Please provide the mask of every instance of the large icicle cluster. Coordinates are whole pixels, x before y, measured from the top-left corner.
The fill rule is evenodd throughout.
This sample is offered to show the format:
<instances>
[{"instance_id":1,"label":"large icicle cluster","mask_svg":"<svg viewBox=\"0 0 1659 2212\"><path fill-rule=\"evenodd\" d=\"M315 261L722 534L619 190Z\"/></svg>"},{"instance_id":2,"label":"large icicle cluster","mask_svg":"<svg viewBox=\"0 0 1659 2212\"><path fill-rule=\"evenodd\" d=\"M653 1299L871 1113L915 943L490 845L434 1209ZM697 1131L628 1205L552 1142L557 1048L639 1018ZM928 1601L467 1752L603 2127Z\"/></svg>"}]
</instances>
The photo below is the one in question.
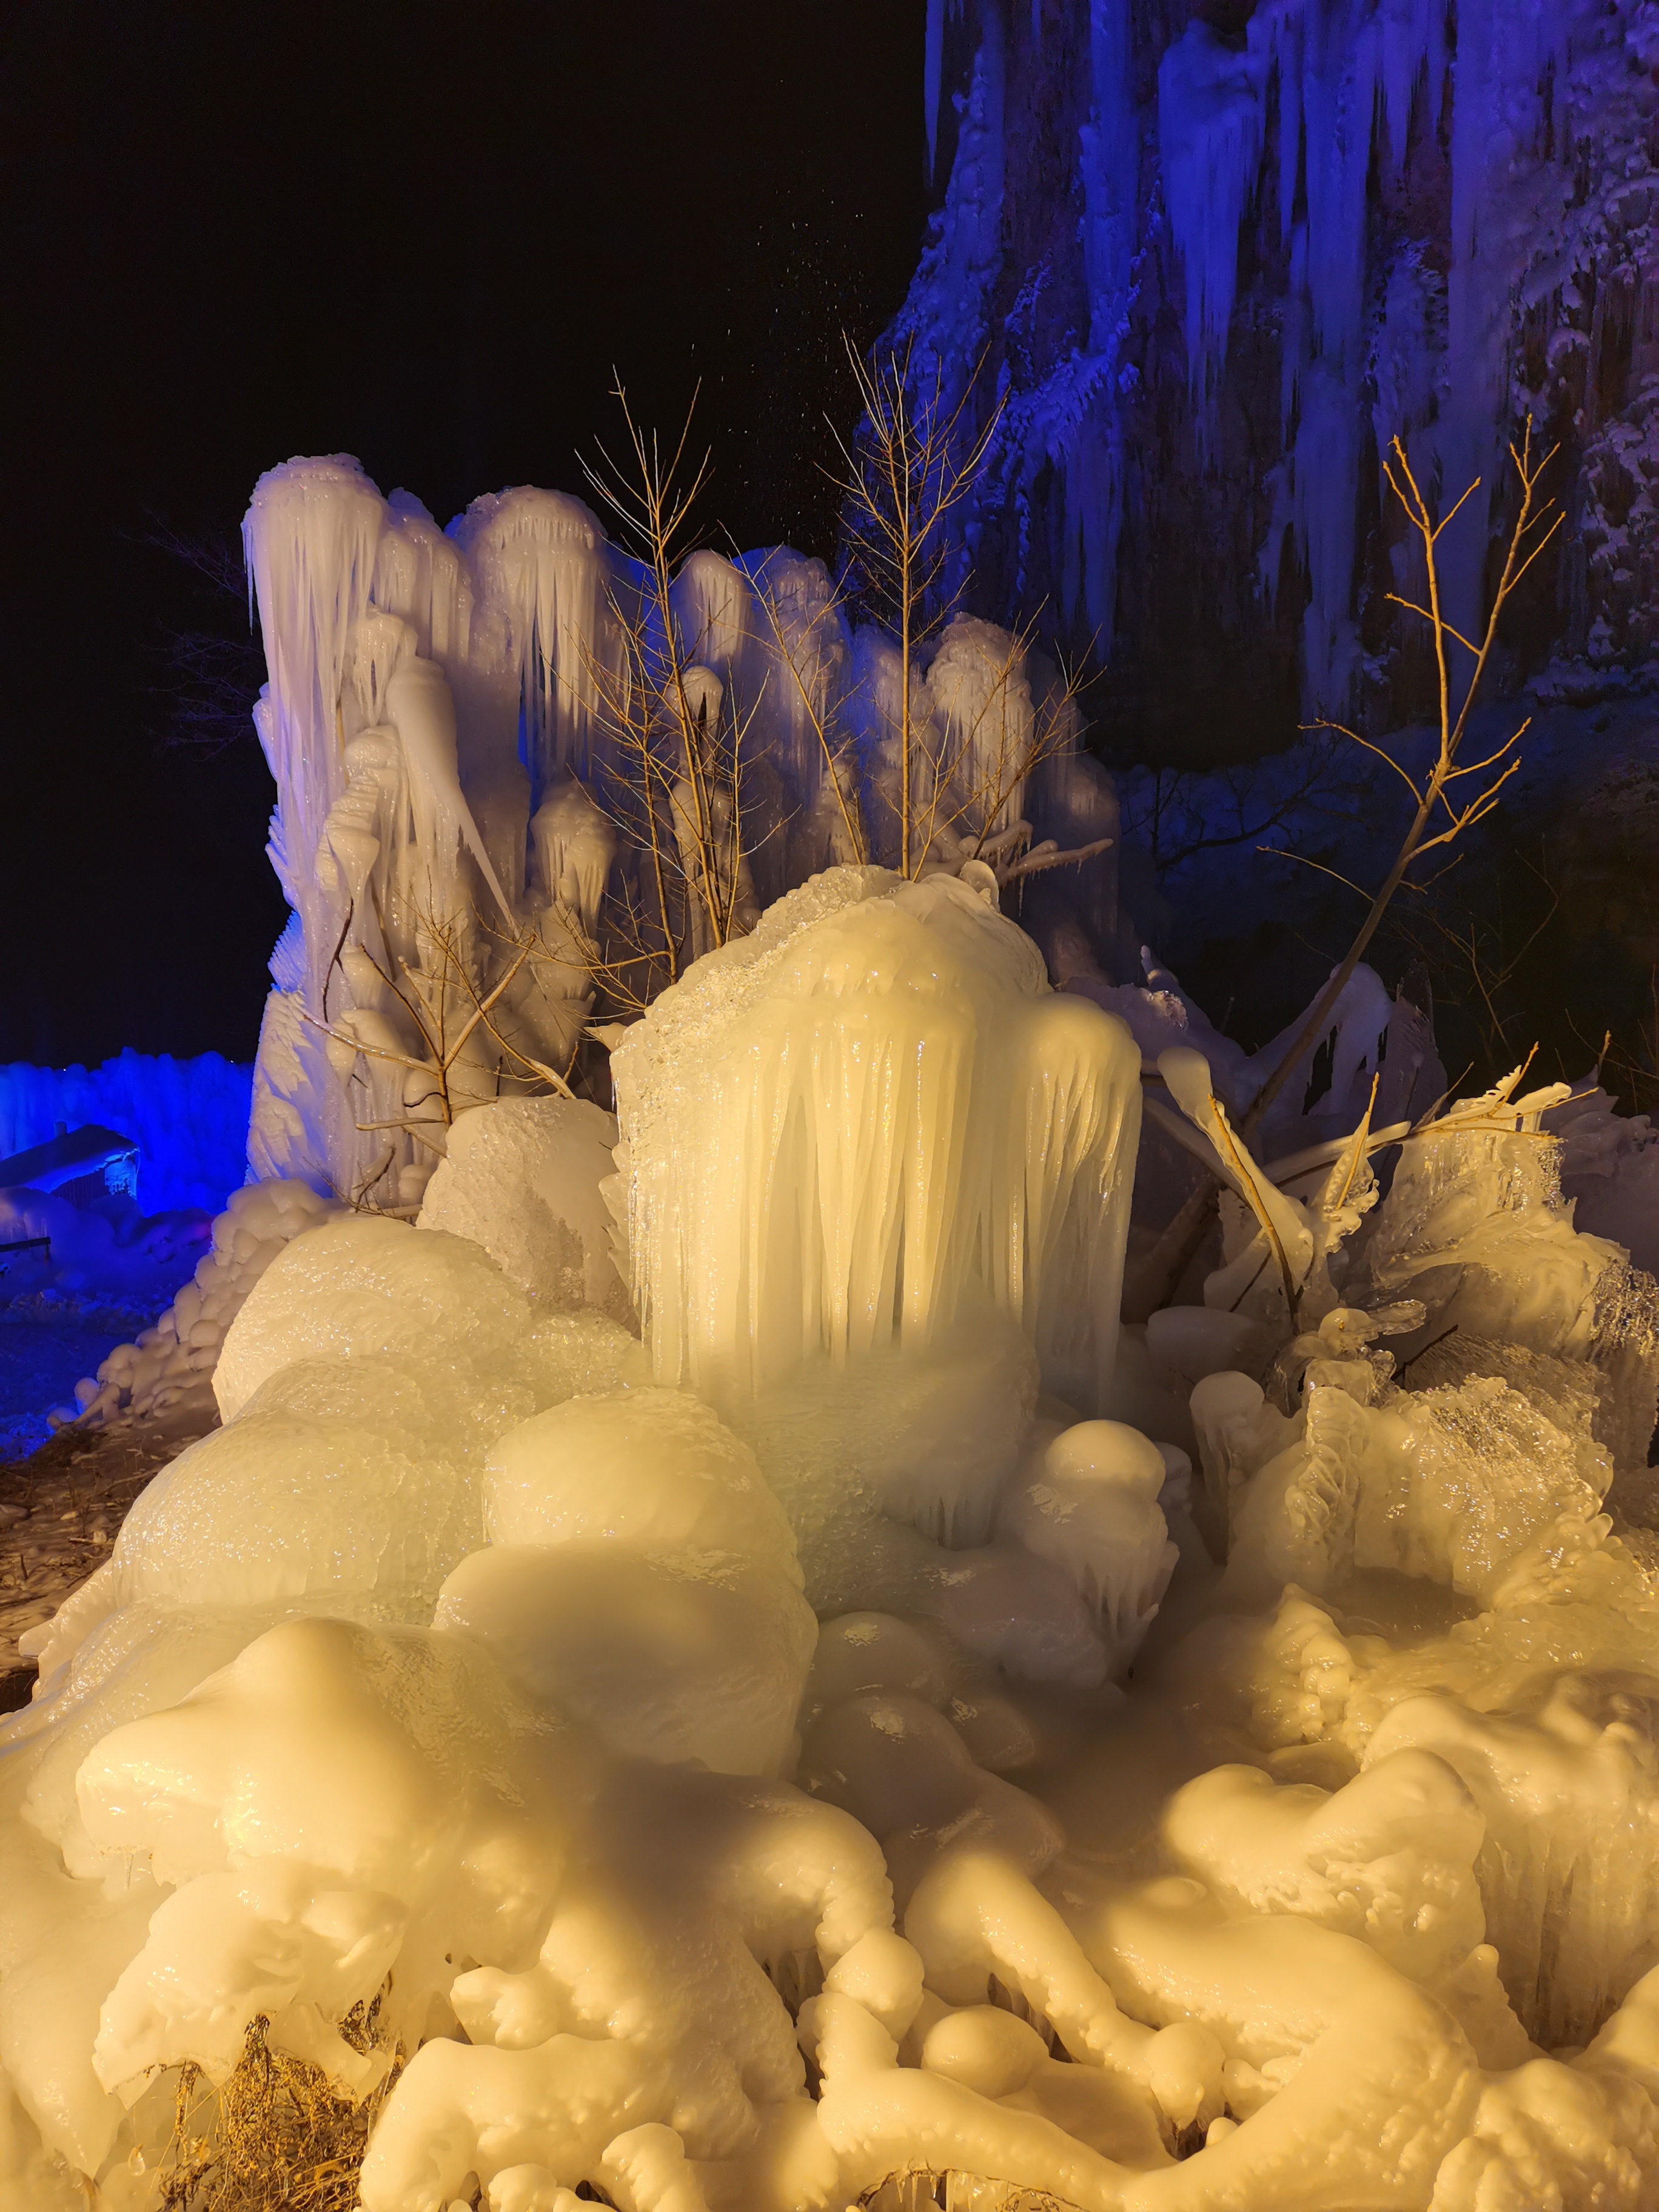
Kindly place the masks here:
<instances>
[{"instance_id":1,"label":"large icicle cluster","mask_svg":"<svg viewBox=\"0 0 1659 2212\"><path fill-rule=\"evenodd\" d=\"M383 500L353 460L292 461L259 480L244 530L270 678L254 717L278 787L269 852L294 912L276 948L256 1074L250 1153L256 1175L306 1179L322 1193L412 1213L459 1111L505 1092L544 1090L569 1067L592 1013L629 1013L652 969L638 943L645 927L666 971L751 922L758 908L828 866L897 857L889 644L874 627L850 630L823 564L779 546L732 562L708 550L691 554L669 584L612 545L581 501L526 486L479 499L444 532L407 493ZM1055 775L1077 741L1062 700L1041 724L1031 697L1050 680L1007 632L963 620L936 641L937 705L915 670L917 744L950 788L921 793L929 867L951 869L1042 808L1040 756ZM702 751L654 723L678 714ZM974 805L989 777L997 803Z\"/></svg>"},{"instance_id":2,"label":"large icicle cluster","mask_svg":"<svg viewBox=\"0 0 1659 2212\"><path fill-rule=\"evenodd\" d=\"M1158 1312L1114 1366L1111 1323L1142 1073L1123 1025L1045 989L1036 950L967 883L845 869L809 886L662 996L619 1054L621 1267L642 1291L647 1343L606 1316L606 1117L559 1099L483 1105L463 1121L420 1226L358 1214L310 1227L266 1265L234 1322L214 1378L224 1423L151 1484L99 1572L40 1637L40 1694L3 1729L0 1774L0 2197L46 2211L155 2212L177 2164L179 2068L198 2068L192 2126L220 2159L259 2158L258 2095L292 2075L368 2113L363 2212L572 2212L580 2189L631 2212L835 2212L939 2197L993 2208L1042 2199L1082 2212L1642 2210L1659 2185L1659 1535L1645 1455L1659 1378L1659 1289L1573 1223L1558 1183L1559 1091L1464 1099L1401 1144L1383 1193L1366 1124L1269 1168L1246 1155L1191 1044L1161 1049L1159 1121L1220 1152L1223 1243L1198 1304ZM1042 1325L1049 1297L1090 1315L1091 1361Z\"/></svg>"},{"instance_id":3,"label":"large icicle cluster","mask_svg":"<svg viewBox=\"0 0 1659 2212\"><path fill-rule=\"evenodd\" d=\"M1559 603L1568 649L1606 658L1649 636L1640 582L1652 565L1653 52L1659 51L1650 0L1520 0L1472 7L1440 0L1270 0L1229 12L1092 0L1028 10L1017 0L930 9L929 130L954 123L954 155L939 216L892 336L914 340L918 392L944 363L949 388L988 351L980 415L998 398L993 465L974 497L979 597L989 612L1050 599L1049 620L1151 656L1173 641L1133 630L1149 605L1132 579L1129 635L1119 616L1120 543L1127 516L1140 553L1182 562L1171 532L1213 514L1224 526L1211 570L1236 637L1271 629L1287 544L1305 595L1301 656L1307 695L1334 708L1362 670L1359 617L1370 591L1400 587L1388 528L1361 542L1355 488L1395 434L1449 502L1477 476L1486 483L1475 523L1443 546L1449 614L1463 628L1477 619L1507 440L1529 410L1583 470L1583 544Z\"/></svg>"}]
</instances>

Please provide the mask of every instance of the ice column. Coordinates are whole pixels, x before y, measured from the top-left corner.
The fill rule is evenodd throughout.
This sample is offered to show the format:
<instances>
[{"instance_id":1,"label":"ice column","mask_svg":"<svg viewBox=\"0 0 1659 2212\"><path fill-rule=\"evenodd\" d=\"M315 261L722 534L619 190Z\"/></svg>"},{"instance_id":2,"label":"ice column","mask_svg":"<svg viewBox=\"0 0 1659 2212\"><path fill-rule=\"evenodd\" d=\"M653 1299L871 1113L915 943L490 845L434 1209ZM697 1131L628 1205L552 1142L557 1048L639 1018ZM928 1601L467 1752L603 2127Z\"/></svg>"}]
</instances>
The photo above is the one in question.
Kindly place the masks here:
<instances>
[{"instance_id":1,"label":"ice column","mask_svg":"<svg viewBox=\"0 0 1659 2212\"><path fill-rule=\"evenodd\" d=\"M1024 651L1015 636L991 623L959 614L948 624L928 671L928 688L938 722L936 770L939 787L932 817L935 827L972 838L1006 828L1022 817L1027 769L1040 740Z\"/></svg>"},{"instance_id":2,"label":"ice column","mask_svg":"<svg viewBox=\"0 0 1659 2212\"><path fill-rule=\"evenodd\" d=\"M270 680L256 722L278 791L269 852L284 892L304 925L308 982L319 995L322 963L331 951L321 926L323 894L313 878L313 863L329 810L343 792L347 780L338 713L343 670L353 628L368 607L385 511L380 493L349 456L285 463L259 478L243 529L250 588L257 601Z\"/></svg>"},{"instance_id":3,"label":"ice column","mask_svg":"<svg viewBox=\"0 0 1659 2212\"><path fill-rule=\"evenodd\" d=\"M1019 929L951 877L906 884L884 870L842 868L820 877L767 913L755 933L704 958L659 1000L613 1054L633 1287L659 1380L687 1382L716 1398L748 1395L817 1352L839 1362L884 1347L925 1350L969 1307L1000 1309L1034 1339L1052 1380L1097 1399L1112 1367L1139 1103L1139 1055L1125 1028L1088 1002L1050 991L1038 951Z\"/></svg>"},{"instance_id":4,"label":"ice column","mask_svg":"<svg viewBox=\"0 0 1659 2212\"><path fill-rule=\"evenodd\" d=\"M517 669L537 792L562 769L586 776L595 765L592 757L605 693L620 678L624 648L614 604L611 551L597 519L581 500L529 486L479 497L450 527L479 580L484 596L506 616L508 651Z\"/></svg>"},{"instance_id":5,"label":"ice column","mask_svg":"<svg viewBox=\"0 0 1659 2212\"><path fill-rule=\"evenodd\" d=\"M1195 19L1164 55L1158 72L1158 114L1165 202L1176 244L1182 256L1186 289L1185 331L1189 381L1202 430L1209 410L1205 404L1224 362L1237 283L1239 226L1259 171L1263 132L1261 57L1231 48L1202 20Z\"/></svg>"}]
</instances>

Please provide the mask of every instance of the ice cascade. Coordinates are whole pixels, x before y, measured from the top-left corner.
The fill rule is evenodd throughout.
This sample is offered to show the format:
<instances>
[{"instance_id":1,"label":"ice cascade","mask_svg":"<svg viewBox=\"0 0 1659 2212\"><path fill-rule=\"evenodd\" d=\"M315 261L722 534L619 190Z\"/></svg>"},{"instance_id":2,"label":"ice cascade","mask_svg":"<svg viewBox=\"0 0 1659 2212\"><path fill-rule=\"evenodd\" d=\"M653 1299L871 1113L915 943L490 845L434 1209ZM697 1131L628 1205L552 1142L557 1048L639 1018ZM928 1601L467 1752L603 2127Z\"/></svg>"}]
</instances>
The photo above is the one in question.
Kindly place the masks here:
<instances>
[{"instance_id":1,"label":"ice cascade","mask_svg":"<svg viewBox=\"0 0 1659 2212\"><path fill-rule=\"evenodd\" d=\"M628 1232L634 1287L659 1378L720 1395L753 1393L818 1351L839 1362L890 1344L924 1352L966 1306L981 1300L1012 1316L1090 1405L1100 1401L1112 1373L1131 1171L1139 1121L1139 1054L1123 1026L1086 1001L1053 994L1030 939L953 877L909 884L877 870L835 870L771 908L753 934L709 957L659 1000L612 1055L628 1181Z\"/></svg>"}]
</instances>

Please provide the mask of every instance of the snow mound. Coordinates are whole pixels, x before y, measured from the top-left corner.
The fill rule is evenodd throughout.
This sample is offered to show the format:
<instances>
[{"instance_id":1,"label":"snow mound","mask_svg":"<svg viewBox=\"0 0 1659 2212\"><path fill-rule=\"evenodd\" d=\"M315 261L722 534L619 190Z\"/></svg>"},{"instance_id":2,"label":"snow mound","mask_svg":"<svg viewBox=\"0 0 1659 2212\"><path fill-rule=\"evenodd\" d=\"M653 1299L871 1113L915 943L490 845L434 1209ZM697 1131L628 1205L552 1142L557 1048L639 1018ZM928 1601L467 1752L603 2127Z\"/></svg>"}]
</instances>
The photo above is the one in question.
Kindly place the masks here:
<instances>
[{"instance_id":1,"label":"snow mound","mask_svg":"<svg viewBox=\"0 0 1659 2212\"><path fill-rule=\"evenodd\" d=\"M588 1102L553 1097L502 1101L465 1111L449 1129L447 1154L428 1184L416 1226L471 1238L484 1248L506 1275L541 1307L559 1312L590 1307L625 1323L631 1317L628 1295L611 1257L613 1224L599 1185L612 1174L617 1132L615 1120Z\"/></svg>"}]
</instances>

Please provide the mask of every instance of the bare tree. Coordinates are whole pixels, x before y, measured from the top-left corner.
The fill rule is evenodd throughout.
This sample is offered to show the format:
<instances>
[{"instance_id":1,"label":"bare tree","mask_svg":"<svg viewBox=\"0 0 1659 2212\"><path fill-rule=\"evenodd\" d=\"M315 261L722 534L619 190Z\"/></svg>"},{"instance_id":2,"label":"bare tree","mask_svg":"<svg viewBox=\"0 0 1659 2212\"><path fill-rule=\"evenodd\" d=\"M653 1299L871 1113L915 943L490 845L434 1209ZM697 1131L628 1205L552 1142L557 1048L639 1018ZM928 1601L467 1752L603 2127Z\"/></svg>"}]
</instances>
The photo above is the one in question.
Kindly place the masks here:
<instances>
[{"instance_id":1,"label":"bare tree","mask_svg":"<svg viewBox=\"0 0 1659 2212\"><path fill-rule=\"evenodd\" d=\"M599 466L586 468L589 483L618 522L640 564L639 587L612 586L608 611L621 649L614 657L583 645L589 680L597 696L611 773L596 780L596 796L641 863L649 899L623 892L622 960L637 970L659 961L666 981L675 981L685 959L750 930L758 914L744 838L744 725L717 678L697 658L702 641L683 636L671 594L676 571L690 550L691 511L709 476L708 457L688 465L691 409L672 452L635 422L618 385L628 441L628 457L620 465L601 447Z\"/></svg>"},{"instance_id":2,"label":"bare tree","mask_svg":"<svg viewBox=\"0 0 1659 2212\"><path fill-rule=\"evenodd\" d=\"M887 617L900 653L900 872L909 877L921 864L915 848L912 787L916 740L912 701L914 656L918 647L941 625L948 609L943 586L951 549L944 527L950 514L966 498L983 467L1002 412L999 398L977 432L970 429L969 402L977 383L977 365L953 404L947 398L943 362L935 360L931 387L913 397L913 372L917 368L914 338L883 362L867 365L848 338L844 340L864 411L860 430L850 443L837 438L845 474L838 478L853 568Z\"/></svg>"},{"instance_id":3,"label":"bare tree","mask_svg":"<svg viewBox=\"0 0 1659 2212\"><path fill-rule=\"evenodd\" d=\"M1397 435L1383 467L1390 487L1424 549L1427 605L1390 592L1389 600L1429 623L1437 678L1438 748L1427 775L1419 782L1391 754L1342 724L1325 720L1315 726L1334 730L1384 762L1410 792L1415 808L1397 854L1344 958L1316 1000L1298 1034L1250 1106L1243 1124L1246 1135L1254 1133L1295 1066L1323 1033L1342 993L1413 864L1429 853L1449 847L1494 809L1503 786L1522 765L1516 749L1530 722L1529 717L1493 753L1470 763L1460 757L1471 713L1493 649L1500 619L1510 596L1561 525L1560 511L1539 499L1539 484L1555 449L1534 461L1529 416L1519 447L1510 447L1520 488L1519 504L1485 630L1476 641L1455 629L1443 610L1437 549L1440 538L1480 484L1478 477L1438 521L1429 507ZM1450 661L1453 644L1471 656L1459 704Z\"/></svg>"},{"instance_id":4,"label":"bare tree","mask_svg":"<svg viewBox=\"0 0 1659 2212\"><path fill-rule=\"evenodd\" d=\"M1315 727L1334 732L1381 759L1409 791L1413 806L1405 835L1346 954L1242 1119L1241 1135L1249 1143L1293 1071L1328 1030L1339 1000L1414 862L1453 843L1493 811L1504 785L1521 765L1516 749L1530 722L1525 719L1500 747L1476 762L1462 757L1472 711L1495 647L1499 622L1512 592L1561 524L1559 511L1540 497L1540 482L1555 451L1534 459L1529 417L1520 444L1509 448L1519 484L1519 501L1484 631L1473 641L1453 626L1443 606L1437 550L1441 537L1480 485L1476 478L1441 518L1435 518L1398 436L1384 465L1389 483L1422 549L1425 569L1425 601L1389 594L1393 602L1428 623L1436 674L1438 744L1427 774L1419 780L1384 749L1344 725L1323 720ZM1201 1243L1215 1210L1218 1184L1206 1178L1128 1278L1124 1310L1141 1318L1166 1301ZM1455 646L1469 656L1461 687L1455 678L1450 653Z\"/></svg>"},{"instance_id":5,"label":"bare tree","mask_svg":"<svg viewBox=\"0 0 1659 2212\"><path fill-rule=\"evenodd\" d=\"M459 1112L514 1088L573 1096L569 1079L582 1029L581 1013L534 1026L563 1030L569 1038L565 1067L558 1068L533 1051L522 1012L530 992L569 1006L572 983L586 971L548 946L542 933L530 925L512 932L475 914L440 916L423 912L416 918L419 962L410 967L383 961L360 947L359 960L379 979L378 1004L356 1007L332 1021L303 1017L322 1036L330 1062L357 1109L368 1110L353 1126L383 1140L352 1189L337 1194L357 1209L411 1216L420 1206L403 1200L397 1169L405 1146L436 1162L447 1151L448 1130Z\"/></svg>"}]
</instances>

